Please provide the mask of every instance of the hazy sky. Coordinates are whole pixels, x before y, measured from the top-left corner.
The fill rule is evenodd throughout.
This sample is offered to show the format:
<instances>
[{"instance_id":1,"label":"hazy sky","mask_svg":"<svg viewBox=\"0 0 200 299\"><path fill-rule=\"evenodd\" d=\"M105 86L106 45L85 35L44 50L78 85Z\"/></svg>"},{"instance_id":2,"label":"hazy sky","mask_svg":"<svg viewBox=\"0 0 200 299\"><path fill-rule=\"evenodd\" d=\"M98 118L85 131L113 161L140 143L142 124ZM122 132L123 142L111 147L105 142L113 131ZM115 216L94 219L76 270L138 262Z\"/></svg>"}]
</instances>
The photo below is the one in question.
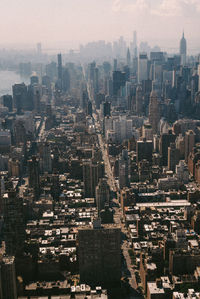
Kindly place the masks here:
<instances>
[{"instance_id":1,"label":"hazy sky","mask_svg":"<svg viewBox=\"0 0 200 299\"><path fill-rule=\"evenodd\" d=\"M131 39L133 30L137 30L139 41L147 40L152 44L156 44L167 47L177 47L183 28L190 48L195 50L200 44L200 0L0 0L0 44L17 43L28 43L33 44L40 41L45 45L57 42L69 42L75 45L89 41L103 39L112 41L123 35L127 40Z\"/></svg>"}]
</instances>

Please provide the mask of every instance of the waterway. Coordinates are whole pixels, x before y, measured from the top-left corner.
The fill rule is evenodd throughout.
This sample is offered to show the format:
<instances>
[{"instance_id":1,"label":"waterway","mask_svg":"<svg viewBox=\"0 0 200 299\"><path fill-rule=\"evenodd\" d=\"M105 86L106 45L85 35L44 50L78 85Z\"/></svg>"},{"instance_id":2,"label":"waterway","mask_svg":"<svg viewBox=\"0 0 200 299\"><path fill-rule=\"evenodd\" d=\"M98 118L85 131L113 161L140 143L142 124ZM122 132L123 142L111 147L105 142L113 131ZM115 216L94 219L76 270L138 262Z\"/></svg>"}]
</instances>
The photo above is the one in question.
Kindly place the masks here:
<instances>
[{"instance_id":1,"label":"waterway","mask_svg":"<svg viewBox=\"0 0 200 299\"><path fill-rule=\"evenodd\" d=\"M26 84L30 83L28 78L21 78L21 76L17 73L13 71L1 70L0 71L0 96L7 94L12 94L12 85L17 84L15 83L20 83L24 82Z\"/></svg>"}]
</instances>

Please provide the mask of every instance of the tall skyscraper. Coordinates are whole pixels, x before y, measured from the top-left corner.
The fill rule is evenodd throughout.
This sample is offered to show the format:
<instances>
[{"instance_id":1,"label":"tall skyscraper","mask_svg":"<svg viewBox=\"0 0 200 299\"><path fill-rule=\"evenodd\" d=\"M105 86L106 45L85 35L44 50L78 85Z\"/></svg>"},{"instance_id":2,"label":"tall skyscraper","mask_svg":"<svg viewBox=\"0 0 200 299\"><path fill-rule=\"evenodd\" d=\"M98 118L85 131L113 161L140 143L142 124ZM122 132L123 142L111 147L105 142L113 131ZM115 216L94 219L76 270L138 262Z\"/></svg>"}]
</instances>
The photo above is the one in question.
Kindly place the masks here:
<instances>
[{"instance_id":1,"label":"tall skyscraper","mask_svg":"<svg viewBox=\"0 0 200 299\"><path fill-rule=\"evenodd\" d=\"M136 146L137 159L137 163L138 163L143 160L148 160L146 161L152 162L153 145L153 144L152 140L146 140L145 138L142 140L137 141Z\"/></svg>"},{"instance_id":2,"label":"tall skyscraper","mask_svg":"<svg viewBox=\"0 0 200 299\"><path fill-rule=\"evenodd\" d=\"M0 267L1 267L0 271L2 294L1 293L0 296L1 299L17 299L17 290L16 281L15 264L15 260L14 256L6 256L4 257L3 258Z\"/></svg>"},{"instance_id":3,"label":"tall skyscraper","mask_svg":"<svg viewBox=\"0 0 200 299\"><path fill-rule=\"evenodd\" d=\"M142 114L143 106L143 100L142 93L142 89L141 85L139 85L136 90L136 112L139 116L140 115Z\"/></svg>"},{"instance_id":4,"label":"tall skyscraper","mask_svg":"<svg viewBox=\"0 0 200 299\"><path fill-rule=\"evenodd\" d=\"M198 91L200 91L200 63L198 66L198 74L199 78L198 85Z\"/></svg>"},{"instance_id":5,"label":"tall skyscraper","mask_svg":"<svg viewBox=\"0 0 200 299\"><path fill-rule=\"evenodd\" d=\"M60 54L57 55L58 63L58 86L61 91L62 89L62 82L63 76L62 61L62 55Z\"/></svg>"},{"instance_id":6,"label":"tall skyscraper","mask_svg":"<svg viewBox=\"0 0 200 299\"><path fill-rule=\"evenodd\" d=\"M27 108L28 101L27 90L27 86L23 83L19 84L16 84L12 86L13 94L13 98L14 106L17 110L17 112L18 114L22 112L22 110Z\"/></svg>"},{"instance_id":7,"label":"tall skyscraper","mask_svg":"<svg viewBox=\"0 0 200 299\"><path fill-rule=\"evenodd\" d=\"M130 182L129 181L129 167L130 162L127 150L123 150L122 153L122 154L119 160L119 182L120 188L127 187L128 187Z\"/></svg>"},{"instance_id":8,"label":"tall skyscraper","mask_svg":"<svg viewBox=\"0 0 200 299\"><path fill-rule=\"evenodd\" d=\"M140 84L143 80L147 80L148 78L148 58L146 53L140 53L138 59L138 81Z\"/></svg>"},{"instance_id":9,"label":"tall skyscraper","mask_svg":"<svg viewBox=\"0 0 200 299\"><path fill-rule=\"evenodd\" d=\"M99 179L103 177L104 175L104 164L100 162L94 163L92 161L88 161L88 160L83 162L83 173L84 191L85 197L91 198L92 196L94 199L95 195L95 191L97 184L98 186Z\"/></svg>"},{"instance_id":10,"label":"tall skyscraper","mask_svg":"<svg viewBox=\"0 0 200 299\"><path fill-rule=\"evenodd\" d=\"M40 191L40 183L39 170L40 172L39 165L39 160L35 157L37 156L33 156L31 160L28 161L28 165L29 183L29 187L33 188L36 199L39 195Z\"/></svg>"},{"instance_id":11,"label":"tall skyscraper","mask_svg":"<svg viewBox=\"0 0 200 299\"><path fill-rule=\"evenodd\" d=\"M178 149L176 147L175 143L170 143L170 147L168 147L168 169L174 172L175 172L176 166L178 164L179 160L180 153Z\"/></svg>"},{"instance_id":12,"label":"tall skyscraper","mask_svg":"<svg viewBox=\"0 0 200 299\"><path fill-rule=\"evenodd\" d=\"M4 194L3 200L4 204L4 230L5 240L6 250L6 254L11 255L22 254L23 252L23 248L25 237L25 232L23 216L23 204L22 199L17 196L15 191L14 190L10 190L9 192Z\"/></svg>"},{"instance_id":13,"label":"tall skyscraper","mask_svg":"<svg viewBox=\"0 0 200 299\"><path fill-rule=\"evenodd\" d=\"M135 59L137 56L137 33L135 30L133 33L133 55Z\"/></svg>"},{"instance_id":14,"label":"tall skyscraper","mask_svg":"<svg viewBox=\"0 0 200 299\"><path fill-rule=\"evenodd\" d=\"M184 32L183 31L183 35L180 41L180 51L181 61L181 65L184 65L182 66L186 65L187 51L187 44L186 40L184 36Z\"/></svg>"},{"instance_id":15,"label":"tall skyscraper","mask_svg":"<svg viewBox=\"0 0 200 299\"><path fill-rule=\"evenodd\" d=\"M103 178L101 179L100 179L97 187L96 188L96 203L98 211L98 216L100 216L100 211L105 208L105 204L109 204L110 194L110 190L109 186L107 182L107 179Z\"/></svg>"},{"instance_id":16,"label":"tall skyscraper","mask_svg":"<svg viewBox=\"0 0 200 299\"><path fill-rule=\"evenodd\" d=\"M120 239L121 229L112 224L106 225L101 225L100 220L94 220L93 227L89 226L78 229L78 247L79 263L80 279L82 283L86 283L90 285L96 285L109 286L114 283L119 283L121 276L121 258Z\"/></svg>"},{"instance_id":17,"label":"tall skyscraper","mask_svg":"<svg viewBox=\"0 0 200 299\"><path fill-rule=\"evenodd\" d=\"M63 90L64 92L68 92L70 88L70 74L67 68L64 68L63 72L62 83Z\"/></svg>"},{"instance_id":18,"label":"tall skyscraper","mask_svg":"<svg viewBox=\"0 0 200 299\"><path fill-rule=\"evenodd\" d=\"M150 96L149 111L149 123L151 124L152 128L154 134L158 133L158 127L160 119L160 108L158 99L157 94L155 91L152 91Z\"/></svg>"},{"instance_id":19,"label":"tall skyscraper","mask_svg":"<svg viewBox=\"0 0 200 299\"><path fill-rule=\"evenodd\" d=\"M131 56L129 48L127 50L126 62L128 67L132 66L131 65Z\"/></svg>"},{"instance_id":20,"label":"tall skyscraper","mask_svg":"<svg viewBox=\"0 0 200 299\"><path fill-rule=\"evenodd\" d=\"M185 135L185 159L186 163L188 161L188 157L190 153L195 145L195 137L196 135L193 130L190 130L186 132Z\"/></svg>"}]
</instances>

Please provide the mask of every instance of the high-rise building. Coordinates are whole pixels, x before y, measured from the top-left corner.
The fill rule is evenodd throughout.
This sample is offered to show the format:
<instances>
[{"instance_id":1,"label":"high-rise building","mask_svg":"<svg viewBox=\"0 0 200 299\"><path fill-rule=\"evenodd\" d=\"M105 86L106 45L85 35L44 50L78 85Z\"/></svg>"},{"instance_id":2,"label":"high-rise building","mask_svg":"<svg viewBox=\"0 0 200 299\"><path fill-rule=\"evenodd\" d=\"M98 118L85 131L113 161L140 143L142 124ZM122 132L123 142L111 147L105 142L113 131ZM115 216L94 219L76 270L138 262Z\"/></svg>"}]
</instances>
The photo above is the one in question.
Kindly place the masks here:
<instances>
[{"instance_id":1,"label":"high-rise building","mask_svg":"<svg viewBox=\"0 0 200 299\"><path fill-rule=\"evenodd\" d=\"M113 74L113 94L114 96L118 96L120 91L120 88L124 86L125 86L125 81L126 83L125 77L125 73L120 71L114 71Z\"/></svg>"},{"instance_id":2,"label":"high-rise building","mask_svg":"<svg viewBox=\"0 0 200 299\"><path fill-rule=\"evenodd\" d=\"M1 268L0 269L1 284L2 294L0 294L0 298L3 299L17 299L17 292L16 279L15 264L15 260L14 256L4 256L0 265Z\"/></svg>"},{"instance_id":3,"label":"high-rise building","mask_svg":"<svg viewBox=\"0 0 200 299\"><path fill-rule=\"evenodd\" d=\"M146 140L145 138L142 140L137 141L136 146L137 162L138 163L143 160L148 160L146 161L152 162L153 145L153 144L152 140Z\"/></svg>"},{"instance_id":4,"label":"high-rise building","mask_svg":"<svg viewBox=\"0 0 200 299\"><path fill-rule=\"evenodd\" d=\"M38 84L39 84L39 79L37 75L32 75L30 78L30 83L31 85Z\"/></svg>"},{"instance_id":5,"label":"high-rise building","mask_svg":"<svg viewBox=\"0 0 200 299\"><path fill-rule=\"evenodd\" d=\"M179 162L179 151L176 147L175 143L170 143L170 147L168 147L168 170L170 170L174 172L175 172L176 166Z\"/></svg>"},{"instance_id":6,"label":"high-rise building","mask_svg":"<svg viewBox=\"0 0 200 299\"><path fill-rule=\"evenodd\" d=\"M28 165L29 183L29 187L33 188L36 199L39 195L40 191L40 178L39 174L40 172L39 165L39 161L36 156L33 156L31 160L28 161Z\"/></svg>"},{"instance_id":7,"label":"high-rise building","mask_svg":"<svg viewBox=\"0 0 200 299\"><path fill-rule=\"evenodd\" d=\"M64 92L68 92L70 89L70 74L67 68L64 68L63 71L63 75L62 79L63 85L63 90Z\"/></svg>"},{"instance_id":8,"label":"high-rise building","mask_svg":"<svg viewBox=\"0 0 200 299\"><path fill-rule=\"evenodd\" d=\"M28 98L27 93L27 86L23 83L19 84L16 84L12 86L13 94L13 98L14 106L17 110L17 112L18 114L22 112L23 108L25 110L27 107Z\"/></svg>"},{"instance_id":9,"label":"high-rise building","mask_svg":"<svg viewBox=\"0 0 200 299\"><path fill-rule=\"evenodd\" d=\"M100 178L103 178L104 174L104 164L101 162L93 163L93 161L84 161L83 164L83 173L84 191L85 197L92 198L96 197L95 196L95 190Z\"/></svg>"},{"instance_id":10,"label":"high-rise building","mask_svg":"<svg viewBox=\"0 0 200 299\"><path fill-rule=\"evenodd\" d=\"M80 279L82 283L86 283L92 285L96 285L109 286L115 283L119 283L121 276L121 251L120 247L121 237L120 238L121 230L117 226L110 224L105 225L101 225L99 218L93 222L93 227L90 226L81 228L78 231L78 245L79 265Z\"/></svg>"},{"instance_id":11,"label":"high-rise building","mask_svg":"<svg viewBox=\"0 0 200 299\"><path fill-rule=\"evenodd\" d=\"M130 159L129 161L128 151L123 149L122 154L119 160L119 184L120 188L127 187L128 187L130 182L129 177Z\"/></svg>"},{"instance_id":12,"label":"high-rise building","mask_svg":"<svg viewBox=\"0 0 200 299\"><path fill-rule=\"evenodd\" d=\"M11 255L21 254L23 253L23 249L25 237L25 232L23 216L23 203L22 199L17 196L16 191L12 190L8 191L10 192L4 194L3 198L4 208L4 230L5 240L6 250L6 254Z\"/></svg>"},{"instance_id":13,"label":"high-rise building","mask_svg":"<svg viewBox=\"0 0 200 299\"><path fill-rule=\"evenodd\" d=\"M158 99L157 94L155 91L152 91L150 96L149 111L149 123L151 124L152 128L154 134L158 133L158 127L160 119L160 108Z\"/></svg>"},{"instance_id":14,"label":"high-rise building","mask_svg":"<svg viewBox=\"0 0 200 299\"><path fill-rule=\"evenodd\" d=\"M180 51L181 61L181 65L184 65L182 66L186 65L187 51L187 44L186 40L184 36L184 32L183 31L183 35L180 41Z\"/></svg>"},{"instance_id":15,"label":"high-rise building","mask_svg":"<svg viewBox=\"0 0 200 299\"><path fill-rule=\"evenodd\" d=\"M159 148L160 154L162 158L162 164L163 166L167 166L168 164L168 148L170 145L170 143L174 143L176 138L176 135L173 134L171 130L170 129L168 133L163 133L160 137L159 144Z\"/></svg>"},{"instance_id":16,"label":"high-rise building","mask_svg":"<svg viewBox=\"0 0 200 299\"><path fill-rule=\"evenodd\" d=\"M143 102L142 89L141 85L139 85L136 90L136 112L139 116L140 115L142 114L143 106Z\"/></svg>"},{"instance_id":17,"label":"high-rise building","mask_svg":"<svg viewBox=\"0 0 200 299\"><path fill-rule=\"evenodd\" d=\"M200 63L198 66L198 74L199 78L198 85L198 91L200 91Z\"/></svg>"},{"instance_id":18,"label":"high-rise building","mask_svg":"<svg viewBox=\"0 0 200 299\"><path fill-rule=\"evenodd\" d=\"M111 114L111 103L106 101L106 102L103 103L103 115L104 117L112 115Z\"/></svg>"},{"instance_id":19,"label":"high-rise building","mask_svg":"<svg viewBox=\"0 0 200 299\"><path fill-rule=\"evenodd\" d=\"M140 84L143 80L147 80L148 78L148 58L146 53L140 53L138 59L138 81Z\"/></svg>"},{"instance_id":20,"label":"high-rise building","mask_svg":"<svg viewBox=\"0 0 200 299\"><path fill-rule=\"evenodd\" d=\"M4 95L2 96L3 100L3 105L8 108L9 112L11 112L13 108L13 99L11 95Z\"/></svg>"},{"instance_id":21,"label":"high-rise building","mask_svg":"<svg viewBox=\"0 0 200 299\"><path fill-rule=\"evenodd\" d=\"M101 179L100 179L98 184L96 188L96 204L98 212L98 216L100 216L100 211L105 208L105 204L109 204L110 194L110 190L109 186L107 182L107 179L103 178Z\"/></svg>"},{"instance_id":22,"label":"high-rise building","mask_svg":"<svg viewBox=\"0 0 200 299\"><path fill-rule=\"evenodd\" d=\"M195 144L195 137L196 135L193 130L190 130L186 132L185 135L185 159L186 163L188 161L188 157L190 153L191 153L193 148Z\"/></svg>"},{"instance_id":23,"label":"high-rise building","mask_svg":"<svg viewBox=\"0 0 200 299\"><path fill-rule=\"evenodd\" d=\"M128 67L132 66L131 65L131 56L129 48L127 50L126 62Z\"/></svg>"},{"instance_id":24,"label":"high-rise building","mask_svg":"<svg viewBox=\"0 0 200 299\"><path fill-rule=\"evenodd\" d=\"M58 63L58 86L61 91L62 89L62 82L63 76L62 61L62 55L60 54L57 55Z\"/></svg>"}]
</instances>

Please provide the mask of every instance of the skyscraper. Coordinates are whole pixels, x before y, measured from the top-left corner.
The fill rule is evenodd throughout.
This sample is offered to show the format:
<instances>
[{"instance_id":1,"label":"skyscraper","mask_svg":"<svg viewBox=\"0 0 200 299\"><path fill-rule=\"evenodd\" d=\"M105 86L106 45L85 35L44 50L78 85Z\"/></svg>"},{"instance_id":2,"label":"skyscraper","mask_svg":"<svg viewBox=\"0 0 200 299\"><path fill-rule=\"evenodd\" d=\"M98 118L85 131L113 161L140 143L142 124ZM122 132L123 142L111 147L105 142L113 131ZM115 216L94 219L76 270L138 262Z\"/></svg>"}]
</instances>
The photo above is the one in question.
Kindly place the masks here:
<instances>
[{"instance_id":1,"label":"skyscraper","mask_svg":"<svg viewBox=\"0 0 200 299\"><path fill-rule=\"evenodd\" d=\"M195 137L196 135L193 130L190 130L186 132L185 135L185 160L187 163L188 159L188 156L192 150L195 144Z\"/></svg>"},{"instance_id":2,"label":"skyscraper","mask_svg":"<svg viewBox=\"0 0 200 299\"><path fill-rule=\"evenodd\" d=\"M147 80L148 78L148 58L146 53L140 53L138 59L138 81L140 84L143 80Z\"/></svg>"},{"instance_id":3,"label":"skyscraper","mask_svg":"<svg viewBox=\"0 0 200 299\"><path fill-rule=\"evenodd\" d=\"M142 88L141 85L139 85L136 90L136 112L139 116L140 115L142 114L143 104L142 92Z\"/></svg>"},{"instance_id":4,"label":"skyscraper","mask_svg":"<svg viewBox=\"0 0 200 299\"><path fill-rule=\"evenodd\" d=\"M152 91L150 96L149 111L149 121L152 127L153 132L155 135L158 131L158 126L160 119L160 110L159 103L157 95L158 94L154 91Z\"/></svg>"},{"instance_id":5,"label":"skyscraper","mask_svg":"<svg viewBox=\"0 0 200 299\"><path fill-rule=\"evenodd\" d=\"M92 161L88 161L88 160L83 162L83 173L84 191L85 197L91 198L89 197L95 197L95 191L97 184L98 186L99 179L103 177L104 173L104 164L100 162L94 163Z\"/></svg>"},{"instance_id":6,"label":"skyscraper","mask_svg":"<svg viewBox=\"0 0 200 299\"><path fill-rule=\"evenodd\" d=\"M98 216L100 216L100 211L105 208L105 205L106 203L109 204L110 192L109 186L107 182L107 179L103 178L101 179L100 179L97 187L96 188L96 203L98 211Z\"/></svg>"},{"instance_id":7,"label":"skyscraper","mask_svg":"<svg viewBox=\"0 0 200 299\"><path fill-rule=\"evenodd\" d=\"M25 236L25 231L23 217L23 204L22 199L17 196L15 191L11 189L8 193L4 194L3 200L4 204L4 230L6 249L6 254L11 255L22 254L23 252L23 248Z\"/></svg>"},{"instance_id":8,"label":"skyscraper","mask_svg":"<svg viewBox=\"0 0 200 299\"><path fill-rule=\"evenodd\" d=\"M182 66L186 65L187 48L187 44L186 40L184 36L184 32L183 31L183 35L180 41L180 51L181 61L181 65L184 65Z\"/></svg>"},{"instance_id":9,"label":"skyscraper","mask_svg":"<svg viewBox=\"0 0 200 299\"><path fill-rule=\"evenodd\" d=\"M63 77L62 62L62 55L60 54L57 55L58 63L58 86L61 91L62 89L62 81Z\"/></svg>"},{"instance_id":10,"label":"skyscraper","mask_svg":"<svg viewBox=\"0 0 200 299\"><path fill-rule=\"evenodd\" d=\"M37 198L39 194L40 186L39 169L39 160L35 157L37 156L33 156L31 160L28 161L28 165L29 183L29 187L33 188L34 190L35 197Z\"/></svg>"},{"instance_id":11,"label":"skyscraper","mask_svg":"<svg viewBox=\"0 0 200 299\"><path fill-rule=\"evenodd\" d=\"M175 172L176 165L178 164L179 160L179 151L176 147L175 143L170 143L170 147L168 147L168 169L174 172Z\"/></svg>"},{"instance_id":12,"label":"skyscraper","mask_svg":"<svg viewBox=\"0 0 200 299\"><path fill-rule=\"evenodd\" d=\"M132 66L131 65L131 56L129 48L127 50L127 54L126 61L128 62L126 62L128 67Z\"/></svg>"},{"instance_id":13,"label":"skyscraper","mask_svg":"<svg viewBox=\"0 0 200 299\"><path fill-rule=\"evenodd\" d=\"M93 226L94 227L86 226L78 230L78 244L79 266L80 276L81 282L93 285L109 286L114 283L119 283L121 276L121 258L120 239L121 229L111 224L102 226L99 219L94 221Z\"/></svg>"},{"instance_id":14,"label":"skyscraper","mask_svg":"<svg viewBox=\"0 0 200 299\"><path fill-rule=\"evenodd\" d=\"M1 279L2 293L1 295L0 293L0 298L5 299L17 299L17 290L16 281L15 264L15 260L14 256L4 256L1 263Z\"/></svg>"},{"instance_id":15,"label":"skyscraper","mask_svg":"<svg viewBox=\"0 0 200 299\"><path fill-rule=\"evenodd\" d=\"M27 86L23 83L19 84L16 84L12 86L13 94L13 98L14 106L17 110L17 112L18 114L22 112L22 110L27 108L28 101L27 90Z\"/></svg>"}]
</instances>

